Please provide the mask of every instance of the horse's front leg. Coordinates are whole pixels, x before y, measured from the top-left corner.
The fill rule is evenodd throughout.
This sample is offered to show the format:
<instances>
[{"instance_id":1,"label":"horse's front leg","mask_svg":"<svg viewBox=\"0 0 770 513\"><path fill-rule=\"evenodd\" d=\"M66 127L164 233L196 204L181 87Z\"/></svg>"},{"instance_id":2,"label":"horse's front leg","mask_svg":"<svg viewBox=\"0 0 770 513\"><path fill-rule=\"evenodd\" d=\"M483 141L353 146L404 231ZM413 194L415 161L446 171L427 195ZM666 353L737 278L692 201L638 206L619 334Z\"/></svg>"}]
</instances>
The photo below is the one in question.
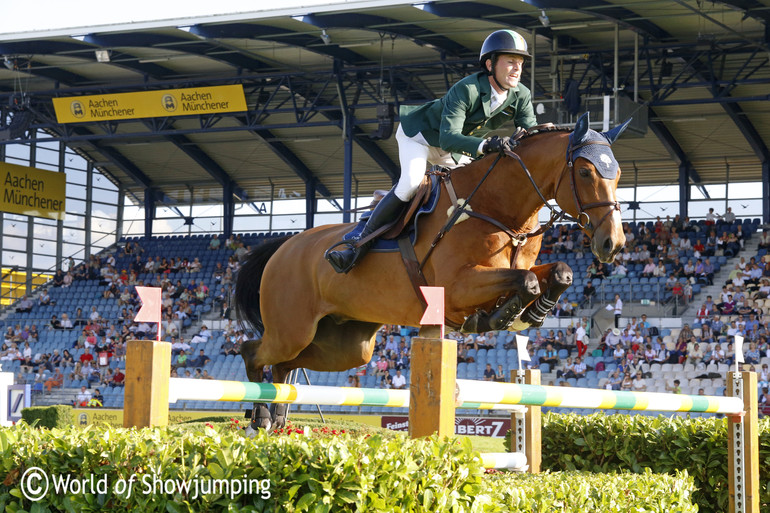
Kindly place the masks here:
<instances>
[{"instance_id":1,"label":"horse's front leg","mask_svg":"<svg viewBox=\"0 0 770 513\"><path fill-rule=\"evenodd\" d=\"M262 344L262 340L246 340L241 347L241 354L244 361L249 381L257 383L261 383L264 375L264 365L257 355ZM246 428L246 436L250 437L255 436L257 430L261 428L269 430L272 424L270 412L266 404L254 402L252 409L250 425Z\"/></svg>"},{"instance_id":2,"label":"horse's front leg","mask_svg":"<svg viewBox=\"0 0 770 513\"><path fill-rule=\"evenodd\" d=\"M505 329L521 312L524 308L541 293L537 275L531 271L518 269L491 268L476 266L459 271L454 278L448 292L447 303L447 314L450 319L462 318L462 331L472 333Z\"/></svg>"},{"instance_id":3,"label":"horse's front leg","mask_svg":"<svg viewBox=\"0 0 770 513\"><path fill-rule=\"evenodd\" d=\"M573 275L572 269L565 262L556 262L533 267L531 271L537 275L542 294L526 308L520 317L511 326L511 331L519 331L533 327L541 327L548 314L556 304L559 298L572 283Z\"/></svg>"},{"instance_id":4,"label":"horse's front leg","mask_svg":"<svg viewBox=\"0 0 770 513\"><path fill-rule=\"evenodd\" d=\"M285 403L274 403L269 407L272 414L272 429L279 429L285 427L289 405ZM273 378L273 382L277 384L281 383L282 384L287 382L291 371L294 368L284 364L277 364L272 366Z\"/></svg>"}]
</instances>

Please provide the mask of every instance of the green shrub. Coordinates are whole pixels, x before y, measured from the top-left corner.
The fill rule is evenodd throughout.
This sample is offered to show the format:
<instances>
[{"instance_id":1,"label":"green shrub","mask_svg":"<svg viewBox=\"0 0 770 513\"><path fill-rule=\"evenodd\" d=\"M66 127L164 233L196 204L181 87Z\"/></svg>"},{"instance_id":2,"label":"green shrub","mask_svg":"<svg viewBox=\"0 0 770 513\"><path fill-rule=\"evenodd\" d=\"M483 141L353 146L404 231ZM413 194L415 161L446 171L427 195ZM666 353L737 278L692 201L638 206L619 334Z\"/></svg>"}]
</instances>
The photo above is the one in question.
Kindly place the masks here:
<instances>
[{"instance_id":1,"label":"green shrub","mask_svg":"<svg viewBox=\"0 0 770 513\"><path fill-rule=\"evenodd\" d=\"M68 405L54 405L50 406L43 406L26 408L22 409L21 416L26 423L40 427L53 428L66 428L73 425L73 408Z\"/></svg>"},{"instance_id":2,"label":"green shrub","mask_svg":"<svg viewBox=\"0 0 770 513\"><path fill-rule=\"evenodd\" d=\"M502 511L527 513L550 512L556 511L562 513L609 512L689 513L699 511L692 501L694 486L692 478L684 472L671 476L651 473L648 469L644 474L596 474L572 471L540 474L536 475L507 473L498 475L497 479L485 480L485 491L493 495L493 503L501 506Z\"/></svg>"},{"instance_id":3,"label":"green shrub","mask_svg":"<svg viewBox=\"0 0 770 513\"><path fill-rule=\"evenodd\" d=\"M0 431L0 511L19 513L23 511L94 512L98 511L187 512L303 512L371 511L375 512L424 511L449 512L579 512L658 511L690 513L695 510L689 499L693 489L692 478L686 475L592 475L576 472L547 473L535 476L496 472L486 473L468 438L445 441L434 438L411 440L402 434L374 435L327 427L303 429L293 425L289 434L259 434L253 439L244 438L241 430L226 422L220 425L208 424L196 432L188 426L138 430L97 426L45 430L35 429L24 423ZM172 490L157 489L153 477L162 488L167 480L234 480L244 484L253 479L258 483L252 493L231 493L227 490L196 497L193 486L184 492L172 481ZM52 483L40 502L31 503L21 488L22 477L35 466L61 486L57 492ZM63 492L60 479L84 482L85 493ZM136 476L130 495L127 490L132 475Z\"/></svg>"},{"instance_id":4,"label":"green shrub","mask_svg":"<svg viewBox=\"0 0 770 513\"><path fill-rule=\"evenodd\" d=\"M23 424L0 431L1 475L6 477L0 488L0 511L14 512L29 509L31 503L22 495L21 478L27 469L39 466L47 475L87 479L93 474L95 483L106 482L105 493L49 493L36 505L53 510L87 512L104 510L153 512L260 511L414 511L429 507L439 511L483 511L484 501L477 500L484 471L469 442L439 441L434 439L412 440L401 437L343 435L339 436L275 435L259 434L253 439L244 438L239 430L207 427L198 433L176 427L140 430L94 426L83 428L37 430ZM153 490L155 477L161 482L180 479L207 481L214 479L268 481L269 498L263 494L217 493L200 497L175 489L168 493L139 493ZM138 475L132 495L114 489L117 482L128 483L132 475Z\"/></svg>"},{"instance_id":5,"label":"green shrub","mask_svg":"<svg viewBox=\"0 0 770 513\"><path fill-rule=\"evenodd\" d=\"M696 488L692 498L702 512L723 512L729 510L727 420L714 418L652 417L637 415L606 415L599 413L590 415L560 414L549 413L542 417L542 468L546 470L579 470L591 472L644 472L648 469L657 474L672 474L685 469L693 479ZM766 419L759 423L760 481L760 501L764 504L770 503L770 495L766 485L770 476L770 426Z\"/></svg>"}]
</instances>

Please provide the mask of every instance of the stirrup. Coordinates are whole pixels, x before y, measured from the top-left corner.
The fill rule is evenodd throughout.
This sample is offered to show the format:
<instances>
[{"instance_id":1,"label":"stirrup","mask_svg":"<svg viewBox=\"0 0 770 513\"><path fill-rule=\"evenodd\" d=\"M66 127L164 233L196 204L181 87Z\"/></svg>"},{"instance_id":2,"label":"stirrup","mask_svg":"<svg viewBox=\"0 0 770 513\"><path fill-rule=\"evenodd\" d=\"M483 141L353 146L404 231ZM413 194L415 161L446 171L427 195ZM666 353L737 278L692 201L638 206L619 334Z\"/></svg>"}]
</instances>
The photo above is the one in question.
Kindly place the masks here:
<instances>
[{"instance_id":1,"label":"stirrup","mask_svg":"<svg viewBox=\"0 0 770 513\"><path fill-rule=\"evenodd\" d=\"M353 268L363 255L361 253L361 248L354 245L355 240L343 240L334 244L327 249L324 254L324 257L337 273L342 273L346 274ZM329 255L336 248L343 245L347 247L338 251L344 251L348 248L356 253L352 261L346 268L338 267L332 260Z\"/></svg>"}]
</instances>

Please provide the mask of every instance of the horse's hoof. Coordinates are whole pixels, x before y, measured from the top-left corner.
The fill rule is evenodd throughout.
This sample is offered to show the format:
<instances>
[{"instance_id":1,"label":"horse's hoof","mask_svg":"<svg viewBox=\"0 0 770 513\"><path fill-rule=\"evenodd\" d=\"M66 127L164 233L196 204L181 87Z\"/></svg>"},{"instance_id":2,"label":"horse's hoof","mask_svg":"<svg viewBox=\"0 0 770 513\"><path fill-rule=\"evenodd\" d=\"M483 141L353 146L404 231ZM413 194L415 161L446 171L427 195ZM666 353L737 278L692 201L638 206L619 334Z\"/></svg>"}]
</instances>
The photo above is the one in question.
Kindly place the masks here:
<instances>
[{"instance_id":1,"label":"horse's hoof","mask_svg":"<svg viewBox=\"0 0 770 513\"><path fill-rule=\"evenodd\" d=\"M461 333L479 333L489 331L489 315L484 311L478 310L466 318L461 328Z\"/></svg>"},{"instance_id":2,"label":"horse's hoof","mask_svg":"<svg viewBox=\"0 0 770 513\"><path fill-rule=\"evenodd\" d=\"M508 330L509 331L519 332L530 328L531 326L530 324L525 322L520 319L522 318L517 318L509 325Z\"/></svg>"},{"instance_id":3,"label":"horse's hoof","mask_svg":"<svg viewBox=\"0 0 770 513\"><path fill-rule=\"evenodd\" d=\"M272 429L280 429L284 427L285 427L286 422L286 418L284 417L277 417L274 421L272 427Z\"/></svg>"},{"instance_id":4,"label":"horse's hoof","mask_svg":"<svg viewBox=\"0 0 770 513\"><path fill-rule=\"evenodd\" d=\"M257 430L253 429L250 424L244 431L244 436L248 438L252 438L256 437L257 433Z\"/></svg>"},{"instance_id":5,"label":"horse's hoof","mask_svg":"<svg viewBox=\"0 0 770 513\"><path fill-rule=\"evenodd\" d=\"M268 431L271 429L272 425L270 419L263 418L259 423L255 422L251 422L249 426L244 430L245 437L251 438L255 437L258 431L261 429Z\"/></svg>"}]
</instances>

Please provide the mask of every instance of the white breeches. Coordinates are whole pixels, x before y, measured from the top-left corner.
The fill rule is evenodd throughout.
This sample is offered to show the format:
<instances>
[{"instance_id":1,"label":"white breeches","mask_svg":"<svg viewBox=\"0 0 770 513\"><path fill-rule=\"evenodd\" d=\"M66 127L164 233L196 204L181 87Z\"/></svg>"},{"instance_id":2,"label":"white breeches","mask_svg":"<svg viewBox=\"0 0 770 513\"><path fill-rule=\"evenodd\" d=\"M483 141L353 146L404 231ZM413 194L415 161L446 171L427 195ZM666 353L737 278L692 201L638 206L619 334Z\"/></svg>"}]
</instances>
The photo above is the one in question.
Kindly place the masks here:
<instances>
[{"instance_id":1,"label":"white breeches","mask_svg":"<svg viewBox=\"0 0 770 513\"><path fill-rule=\"evenodd\" d=\"M462 157L459 162L455 162L450 152L445 151L440 148L430 146L420 132L413 137L406 136L400 124L395 135L398 143L401 172L400 178L394 190L394 194L402 201L407 202L413 197L423 178L427 169L427 164L438 165L451 169L469 163L472 159L466 156Z\"/></svg>"}]
</instances>

